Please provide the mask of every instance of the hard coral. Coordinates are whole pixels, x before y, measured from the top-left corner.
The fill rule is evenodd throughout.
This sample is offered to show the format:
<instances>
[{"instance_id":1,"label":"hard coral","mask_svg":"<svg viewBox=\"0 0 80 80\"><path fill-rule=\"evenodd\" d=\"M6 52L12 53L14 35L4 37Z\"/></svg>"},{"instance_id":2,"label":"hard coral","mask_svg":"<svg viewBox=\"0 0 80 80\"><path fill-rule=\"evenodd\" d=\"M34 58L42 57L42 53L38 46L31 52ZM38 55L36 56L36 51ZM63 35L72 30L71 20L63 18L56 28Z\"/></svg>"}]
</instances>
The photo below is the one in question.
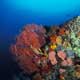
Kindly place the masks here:
<instances>
[{"instance_id":1,"label":"hard coral","mask_svg":"<svg viewBox=\"0 0 80 80\"><path fill-rule=\"evenodd\" d=\"M56 53L54 51L50 51L52 52L49 52L49 60L50 60L52 65L53 65L57 64L56 55L55 57Z\"/></svg>"},{"instance_id":2,"label":"hard coral","mask_svg":"<svg viewBox=\"0 0 80 80\"><path fill-rule=\"evenodd\" d=\"M66 53L62 51L58 51L57 55L59 55L57 56L63 60L65 60L66 56Z\"/></svg>"},{"instance_id":3,"label":"hard coral","mask_svg":"<svg viewBox=\"0 0 80 80\"><path fill-rule=\"evenodd\" d=\"M59 28L59 35L64 35L65 33L65 28L63 26L60 30Z\"/></svg>"},{"instance_id":4,"label":"hard coral","mask_svg":"<svg viewBox=\"0 0 80 80\"><path fill-rule=\"evenodd\" d=\"M54 33L51 37L50 35L50 39L52 43L56 43L56 41L57 35L55 34Z\"/></svg>"}]
</instances>

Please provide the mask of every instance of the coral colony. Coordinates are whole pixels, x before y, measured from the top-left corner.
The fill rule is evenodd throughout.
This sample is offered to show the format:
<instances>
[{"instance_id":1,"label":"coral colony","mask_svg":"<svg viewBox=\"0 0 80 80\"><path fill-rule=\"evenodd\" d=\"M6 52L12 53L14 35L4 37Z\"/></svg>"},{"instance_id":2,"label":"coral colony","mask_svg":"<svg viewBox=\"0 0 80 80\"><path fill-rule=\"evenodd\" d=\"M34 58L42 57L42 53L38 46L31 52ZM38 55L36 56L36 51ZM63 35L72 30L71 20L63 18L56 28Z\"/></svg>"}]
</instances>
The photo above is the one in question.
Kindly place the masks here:
<instances>
[{"instance_id":1,"label":"coral colony","mask_svg":"<svg viewBox=\"0 0 80 80\"><path fill-rule=\"evenodd\" d=\"M30 24L25 26L20 34L17 36L15 44L11 45L11 50L18 63L19 67L21 68L24 73L24 74L28 74L32 76L32 80L80 80L80 18L78 15L78 17L60 26L44 27L42 25Z\"/></svg>"}]
</instances>

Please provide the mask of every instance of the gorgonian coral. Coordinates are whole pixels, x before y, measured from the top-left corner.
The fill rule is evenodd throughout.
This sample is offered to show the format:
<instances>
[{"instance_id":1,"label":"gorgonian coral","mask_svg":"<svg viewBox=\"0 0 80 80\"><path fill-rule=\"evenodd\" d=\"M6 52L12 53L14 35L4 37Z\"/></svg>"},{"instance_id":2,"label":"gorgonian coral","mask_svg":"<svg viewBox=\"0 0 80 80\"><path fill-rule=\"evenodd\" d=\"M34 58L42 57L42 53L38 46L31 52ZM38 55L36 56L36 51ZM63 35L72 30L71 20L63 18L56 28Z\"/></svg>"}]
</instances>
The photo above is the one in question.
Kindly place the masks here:
<instances>
[{"instance_id":1,"label":"gorgonian coral","mask_svg":"<svg viewBox=\"0 0 80 80\"><path fill-rule=\"evenodd\" d=\"M40 52L38 51L40 48L41 47L44 45L46 40L45 39L45 34L46 30L41 26L35 25L36 24L32 24L30 25L26 25L20 34L18 35L16 39L16 43L11 46L12 53L15 55L19 65L20 65L20 67L25 71L23 72L28 72L30 74L36 71L38 72L39 70L37 66L37 63L34 63L40 59L38 58L40 58L38 53Z\"/></svg>"}]
</instances>

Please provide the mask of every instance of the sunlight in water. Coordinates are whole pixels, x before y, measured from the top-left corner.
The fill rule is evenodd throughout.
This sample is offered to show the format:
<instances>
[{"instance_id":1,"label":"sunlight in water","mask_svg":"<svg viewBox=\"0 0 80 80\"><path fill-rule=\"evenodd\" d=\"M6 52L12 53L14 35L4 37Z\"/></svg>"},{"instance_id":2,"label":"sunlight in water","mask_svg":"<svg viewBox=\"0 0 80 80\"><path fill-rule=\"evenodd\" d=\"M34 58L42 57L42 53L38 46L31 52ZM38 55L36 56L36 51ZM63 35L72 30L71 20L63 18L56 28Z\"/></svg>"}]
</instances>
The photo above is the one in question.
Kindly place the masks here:
<instances>
[{"instance_id":1,"label":"sunlight in water","mask_svg":"<svg viewBox=\"0 0 80 80\"><path fill-rule=\"evenodd\" d=\"M77 8L80 8L78 7L80 2L79 0L75 1L77 0L7 0L7 3L13 7L13 8L20 9L28 10L39 13L43 13L50 14L48 13L52 14L61 13L65 13L70 11L71 12Z\"/></svg>"}]
</instances>

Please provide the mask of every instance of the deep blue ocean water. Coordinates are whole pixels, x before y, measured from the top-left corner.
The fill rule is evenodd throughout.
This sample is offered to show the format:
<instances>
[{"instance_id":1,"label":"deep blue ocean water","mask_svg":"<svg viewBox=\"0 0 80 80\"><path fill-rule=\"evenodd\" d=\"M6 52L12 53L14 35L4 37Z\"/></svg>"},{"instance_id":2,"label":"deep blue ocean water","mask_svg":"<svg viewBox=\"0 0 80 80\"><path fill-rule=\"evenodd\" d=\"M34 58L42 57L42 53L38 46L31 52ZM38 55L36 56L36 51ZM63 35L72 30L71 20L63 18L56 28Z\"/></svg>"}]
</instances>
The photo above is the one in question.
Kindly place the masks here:
<instances>
[{"instance_id":1,"label":"deep blue ocean water","mask_svg":"<svg viewBox=\"0 0 80 80\"><path fill-rule=\"evenodd\" d=\"M80 0L0 0L0 77L3 77L2 78L2 79L0 78L0 79L1 80L10 80L10 79L12 75L17 73L18 71L18 67L13 63L11 54L10 53L9 48L11 43L13 43L15 37L21 30L21 29L24 25L33 23L37 24L48 25L48 26L53 25L57 25L62 24L67 21L71 19L76 16L80 15Z\"/></svg>"}]
</instances>

